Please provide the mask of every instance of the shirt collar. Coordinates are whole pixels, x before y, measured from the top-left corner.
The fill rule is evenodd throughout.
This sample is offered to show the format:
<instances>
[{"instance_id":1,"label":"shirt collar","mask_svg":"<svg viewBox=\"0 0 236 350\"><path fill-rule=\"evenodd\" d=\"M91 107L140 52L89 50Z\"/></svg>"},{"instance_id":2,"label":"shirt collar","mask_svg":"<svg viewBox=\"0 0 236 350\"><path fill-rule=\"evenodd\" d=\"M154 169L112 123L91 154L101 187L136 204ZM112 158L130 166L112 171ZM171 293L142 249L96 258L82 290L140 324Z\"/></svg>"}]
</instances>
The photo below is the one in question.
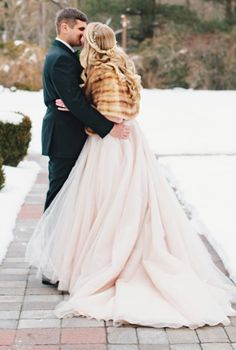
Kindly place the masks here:
<instances>
[{"instance_id":1,"label":"shirt collar","mask_svg":"<svg viewBox=\"0 0 236 350\"><path fill-rule=\"evenodd\" d=\"M55 40L57 40L64 44L66 46L74 53L75 51L73 47L63 40L57 37L56 38Z\"/></svg>"}]
</instances>

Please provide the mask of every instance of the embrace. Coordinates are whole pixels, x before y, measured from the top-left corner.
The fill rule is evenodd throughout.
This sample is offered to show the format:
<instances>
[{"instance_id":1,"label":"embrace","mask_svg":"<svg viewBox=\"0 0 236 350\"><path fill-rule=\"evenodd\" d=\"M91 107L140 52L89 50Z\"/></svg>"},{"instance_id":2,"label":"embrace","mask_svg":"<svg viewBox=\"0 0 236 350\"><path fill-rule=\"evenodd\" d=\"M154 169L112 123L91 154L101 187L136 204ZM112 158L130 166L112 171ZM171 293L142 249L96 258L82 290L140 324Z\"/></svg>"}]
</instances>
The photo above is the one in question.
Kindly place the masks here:
<instances>
[{"instance_id":1,"label":"embrace","mask_svg":"<svg viewBox=\"0 0 236 350\"><path fill-rule=\"evenodd\" d=\"M84 316L101 320L113 320L114 324L129 323L157 327L199 327L205 325L230 324L229 316L236 316L232 305L236 300L236 287L215 265L200 238L192 227L164 176L135 119L139 110L141 84L132 61L117 45L115 35L111 28L101 23L87 23L87 16L75 8L65 8L58 13L56 21L57 37L47 55L43 72L44 98L47 109L43 122L42 135L43 154L49 156L49 185L44 212L27 247L26 260L38 269L38 275L46 283L54 284L58 289L69 293L69 299L56 305L55 314L60 317ZM73 48L77 46L83 46L79 57Z\"/></svg>"}]
</instances>

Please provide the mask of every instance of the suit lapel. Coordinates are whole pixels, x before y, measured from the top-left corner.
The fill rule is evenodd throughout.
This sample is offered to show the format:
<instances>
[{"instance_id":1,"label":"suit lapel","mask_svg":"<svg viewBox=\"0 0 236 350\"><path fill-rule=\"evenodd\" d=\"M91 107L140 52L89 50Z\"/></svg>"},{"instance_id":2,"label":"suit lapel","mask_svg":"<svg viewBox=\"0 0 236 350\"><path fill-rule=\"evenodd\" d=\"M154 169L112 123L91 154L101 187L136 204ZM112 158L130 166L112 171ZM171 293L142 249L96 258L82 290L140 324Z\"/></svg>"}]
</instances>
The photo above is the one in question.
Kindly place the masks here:
<instances>
[{"instance_id":1,"label":"suit lapel","mask_svg":"<svg viewBox=\"0 0 236 350\"><path fill-rule=\"evenodd\" d=\"M77 54L76 53L71 51L70 48L65 45L61 42L57 40L54 40L53 44L52 45L60 48L66 51L67 52L78 62Z\"/></svg>"}]
</instances>

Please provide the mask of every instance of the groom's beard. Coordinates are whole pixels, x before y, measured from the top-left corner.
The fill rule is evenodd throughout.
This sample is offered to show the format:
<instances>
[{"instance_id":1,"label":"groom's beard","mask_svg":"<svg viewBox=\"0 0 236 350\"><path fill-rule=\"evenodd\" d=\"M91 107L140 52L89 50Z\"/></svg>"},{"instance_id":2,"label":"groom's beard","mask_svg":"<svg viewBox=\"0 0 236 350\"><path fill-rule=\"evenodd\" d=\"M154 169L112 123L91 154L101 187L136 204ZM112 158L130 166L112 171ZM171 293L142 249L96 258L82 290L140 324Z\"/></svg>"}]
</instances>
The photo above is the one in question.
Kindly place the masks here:
<instances>
[{"instance_id":1,"label":"groom's beard","mask_svg":"<svg viewBox=\"0 0 236 350\"><path fill-rule=\"evenodd\" d=\"M70 46L75 47L81 47L82 45L81 41L82 37L81 35L80 37L75 39L74 38L70 38L72 39L67 41Z\"/></svg>"}]
</instances>

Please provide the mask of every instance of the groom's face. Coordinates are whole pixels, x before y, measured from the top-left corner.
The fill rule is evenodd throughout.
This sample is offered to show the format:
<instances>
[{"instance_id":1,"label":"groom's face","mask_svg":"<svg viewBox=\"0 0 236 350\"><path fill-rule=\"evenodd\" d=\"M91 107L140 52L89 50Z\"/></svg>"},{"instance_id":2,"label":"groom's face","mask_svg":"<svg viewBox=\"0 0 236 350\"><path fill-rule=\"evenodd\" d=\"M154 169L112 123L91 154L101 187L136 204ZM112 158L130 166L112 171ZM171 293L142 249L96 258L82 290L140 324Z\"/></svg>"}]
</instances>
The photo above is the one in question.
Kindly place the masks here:
<instances>
[{"instance_id":1,"label":"groom's face","mask_svg":"<svg viewBox=\"0 0 236 350\"><path fill-rule=\"evenodd\" d=\"M79 20L76 20L75 26L71 27L68 26L67 31L67 42L72 46L81 46L82 43L82 39L84 31L87 25L87 23Z\"/></svg>"}]
</instances>

